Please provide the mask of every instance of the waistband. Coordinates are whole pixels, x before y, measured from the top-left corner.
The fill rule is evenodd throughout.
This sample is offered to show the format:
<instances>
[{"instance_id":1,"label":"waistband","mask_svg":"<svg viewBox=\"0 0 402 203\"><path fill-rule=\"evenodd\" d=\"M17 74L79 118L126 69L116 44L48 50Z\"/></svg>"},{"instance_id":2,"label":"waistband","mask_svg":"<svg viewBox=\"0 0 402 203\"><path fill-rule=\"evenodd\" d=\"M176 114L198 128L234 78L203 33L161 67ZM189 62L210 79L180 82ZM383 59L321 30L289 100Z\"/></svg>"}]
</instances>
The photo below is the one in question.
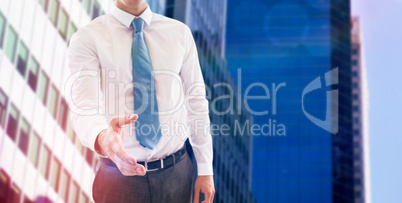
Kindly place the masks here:
<instances>
[{"instance_id":1,"label":"waistband","mask_svg":"<svg viewBox=\"0 0 402 203\"><path fill-rule=\"evenodd\" d=\"M174 165L180 161L183 156L187 153L186 148L186 144L184 144L183 147L176 152L164 158L162 158L158 160L147 162L137 162L137 163L142 165L145 167L146 171L156 171L164 168L168 168ZM108 158L100 157L100 162L103 164L117 168L116 164L111 160Z\"/></svg>"}]
</instances>

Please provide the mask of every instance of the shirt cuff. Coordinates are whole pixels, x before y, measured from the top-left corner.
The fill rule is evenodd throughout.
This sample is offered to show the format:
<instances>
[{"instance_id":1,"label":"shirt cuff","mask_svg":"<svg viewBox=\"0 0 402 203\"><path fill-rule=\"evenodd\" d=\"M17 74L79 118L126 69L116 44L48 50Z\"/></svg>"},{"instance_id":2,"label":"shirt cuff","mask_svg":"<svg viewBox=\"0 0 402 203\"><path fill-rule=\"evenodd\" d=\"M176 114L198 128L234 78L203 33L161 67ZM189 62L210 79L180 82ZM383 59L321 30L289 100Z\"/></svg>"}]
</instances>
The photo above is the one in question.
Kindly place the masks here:
<instances>
[{"instance_id":1,"label":"shirt cuff","mask_svg":"<svg viewBox=\"0 0 402 203\"><path fill-rule=\"evenodd\" d=\"M211 164L201 163L197 163L197 168L198 176L206 176L213 175L213 166Z\"/></svg>"}]
</instances>

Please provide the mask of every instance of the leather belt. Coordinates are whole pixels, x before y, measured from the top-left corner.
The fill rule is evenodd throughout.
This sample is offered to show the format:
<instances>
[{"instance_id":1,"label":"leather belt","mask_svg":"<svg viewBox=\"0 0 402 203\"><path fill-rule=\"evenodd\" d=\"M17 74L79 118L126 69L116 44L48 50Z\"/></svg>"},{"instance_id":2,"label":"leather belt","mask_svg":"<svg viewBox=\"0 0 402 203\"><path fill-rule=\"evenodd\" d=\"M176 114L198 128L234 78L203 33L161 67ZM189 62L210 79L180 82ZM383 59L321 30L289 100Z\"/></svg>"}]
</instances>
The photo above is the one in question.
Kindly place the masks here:
<instances>
[{"instance_id":1,"label":"leather belt","mask_svg":"<svg viewBox=\"0 0 402 203\"><path fill-rule=\"evenodd\" d=\"M146 171L157 171L157 170L170 167L182 160L181 158L187 153L186 149L186 145L184 143L184 145L181 149L174 153L164 158L162 158L158 160L147 162L137 162L137 163L142 165L145 167ZM115 167L117 168L116 164L111 160L108 158L100 157L100 162L109 166Z\"/></svg>"}]
</instances>

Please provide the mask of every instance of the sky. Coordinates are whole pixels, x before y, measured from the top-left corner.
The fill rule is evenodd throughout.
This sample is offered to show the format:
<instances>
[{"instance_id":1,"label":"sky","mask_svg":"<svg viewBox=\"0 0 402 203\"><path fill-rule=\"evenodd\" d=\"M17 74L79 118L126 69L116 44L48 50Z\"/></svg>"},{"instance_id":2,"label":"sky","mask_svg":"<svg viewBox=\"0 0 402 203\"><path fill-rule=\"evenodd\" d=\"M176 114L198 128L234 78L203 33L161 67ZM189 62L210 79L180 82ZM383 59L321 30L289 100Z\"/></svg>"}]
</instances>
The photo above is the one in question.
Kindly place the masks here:
<instances>
[{"instance_id":1,"label":"sky","mask_svg":"<svg viewBox=\"0 0 402 203\"><path fill-rule=\"evenodd\" d=\"M358 16L360 20L363 40L364 55L366 66L369 91L369 104L370 108L369 117L370 143L371 169L371 191L373 203L388 202L400 202L402 198L401 184L402 182L402 120L402 67L401 63L402 59L402 0L352 0L352 16Z\"/></svg>"}]
</instances>

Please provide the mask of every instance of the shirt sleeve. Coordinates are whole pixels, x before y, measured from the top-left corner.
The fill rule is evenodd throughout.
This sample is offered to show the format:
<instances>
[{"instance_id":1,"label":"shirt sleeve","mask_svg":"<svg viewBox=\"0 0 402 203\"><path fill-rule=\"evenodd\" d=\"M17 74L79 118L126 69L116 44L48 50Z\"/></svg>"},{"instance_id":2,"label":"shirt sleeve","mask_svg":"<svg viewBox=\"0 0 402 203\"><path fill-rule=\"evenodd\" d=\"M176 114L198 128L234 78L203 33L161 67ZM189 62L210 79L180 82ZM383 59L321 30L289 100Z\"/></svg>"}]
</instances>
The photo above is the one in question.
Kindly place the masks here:
<instances>
[{"instance_id":1,"label":"shirt sleeve","mask_svg":"<svg viewBox=\"0 0 402 203\"><path fill-rule=\"evenodd\" d=\"M192 146L197 163L197 167L198 175L213 175L213 169L212 162L213 158L212 139L210 131L210 123L208 105L208 101L206 98L206 91L204 82L198 58L198 55L195 43L192 35L190 29L186 26L186 50L180 74L184 84L186 97L186 105L188 112L188 117L187 122L191 130L190 131L189 141Z\"/></svg>"},{"instance_id":2,"label":"shirt sleeve","mask_svg":"<svg viewBox=\"0 0 402 203\"><path fill-rule=\"evenodd\" d=\"M68 52L69 68L70 74L65 84L66 102L67 100L70 110L70 118L72 126L83 146L87 147L93 151L95 151L94 146L96 138L101 131L109 127L104 114L104 104L102 101L102 92L100 86L100 79L101 72L98 58L95 49L95 43L87 33L82 30L78 30L72 37L69 46Z\"/></svg>"}]
</instances>

